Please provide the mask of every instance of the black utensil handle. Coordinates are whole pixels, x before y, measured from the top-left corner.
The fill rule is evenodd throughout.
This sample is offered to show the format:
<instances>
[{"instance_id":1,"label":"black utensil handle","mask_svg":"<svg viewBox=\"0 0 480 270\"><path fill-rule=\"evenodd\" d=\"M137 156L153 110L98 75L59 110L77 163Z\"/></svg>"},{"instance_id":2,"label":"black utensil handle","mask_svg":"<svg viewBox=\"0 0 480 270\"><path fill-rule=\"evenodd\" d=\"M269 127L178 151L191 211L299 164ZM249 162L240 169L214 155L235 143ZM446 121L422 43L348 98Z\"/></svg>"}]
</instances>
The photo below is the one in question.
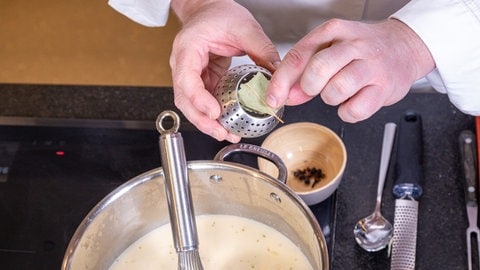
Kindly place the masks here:
<instances>
[{"instance_id":1,"label":"black utensil handle","mask_svg":"<svg viewBox=\"0 0 480 270\"><path fill-rule=\"evenodd\" d=\"M465 179L465 189L466 203L469 204L477 205L477 186L478 188L477 179L477 165L476 136L471 130L465 130L460 133L459 140L459 146L462 168L463 166L463 175Z\"/></svg>"},{"instance_id":2,"label":"black utensil handle","mask_svg":"<svg viewBox=\"0 0 480 270\"><path fill-rule=\"evenodd\" d=\"M423 143L422 120L421 115L414 111L408 110L402 117L399 124L398 136L397 153L395 169L396 173L396 178L393 190L394 196L398 198L409 196L414 199L418 198L423 194L423 190L422 186L424 177L423 170Z\"/></svg>"}]
</instances>

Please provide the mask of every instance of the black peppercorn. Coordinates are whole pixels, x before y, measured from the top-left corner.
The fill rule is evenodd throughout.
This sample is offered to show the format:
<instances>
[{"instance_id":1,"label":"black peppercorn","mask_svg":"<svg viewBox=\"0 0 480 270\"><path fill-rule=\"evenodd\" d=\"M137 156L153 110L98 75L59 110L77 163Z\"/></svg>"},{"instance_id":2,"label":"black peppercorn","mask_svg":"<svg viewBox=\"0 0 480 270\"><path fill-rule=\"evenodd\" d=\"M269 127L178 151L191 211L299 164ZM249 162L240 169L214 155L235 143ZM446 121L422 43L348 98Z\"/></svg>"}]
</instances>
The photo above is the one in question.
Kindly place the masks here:
<instances>
[{"instance_id":1,"label":"black peppercorn","mask_svg":"<svg viewBox=\"0 0 480 270\"><path fill-rule=\"evenodd\" d=\"M311 188L314 188L325 176L325 175L321 169L313 167L313 168L308 167L305 169L298 169L293 172L294 177L301 181L305 183L305 185L310 186L311 184Z\"/></svg>"}]
</instances>

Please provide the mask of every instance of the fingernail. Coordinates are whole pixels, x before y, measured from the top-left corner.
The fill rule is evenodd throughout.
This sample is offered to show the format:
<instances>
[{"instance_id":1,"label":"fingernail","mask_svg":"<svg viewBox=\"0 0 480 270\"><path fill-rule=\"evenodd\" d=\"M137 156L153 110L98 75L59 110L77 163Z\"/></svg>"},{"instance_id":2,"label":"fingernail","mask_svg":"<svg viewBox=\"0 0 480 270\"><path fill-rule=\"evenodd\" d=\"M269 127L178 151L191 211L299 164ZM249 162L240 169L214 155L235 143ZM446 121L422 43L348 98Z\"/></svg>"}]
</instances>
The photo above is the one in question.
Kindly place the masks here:
<instances>
[{"instance_id":1,"label":"fingernail","mask_svg":"<svg viewBox=\"0 0 480 270\"><path fill-rule=\"evenodd\" d=\"M239 136L231 134L232 133L227 134L226 139L226 140L232 143L237 143L242 139Z\"/></svg>"},{"instance_id":2,"label":"fingernail","mask_svg":"<svg viewBox=\"0 0 480 270\"><path fill-rule=\"evenodd\" d=\"M266 101L269 106L275 108L277 107L277 101L275 97L273 95L269 94L270 95L267 95Z\"/></svg>"},{"instance_id":3,"label":"fingernail","mask_svg":"<svg viewBox=\"0 0 480 270\"><path fill-rule=\"evenodd\" d=\"M215 129L210 132L210 136L218 140L218 138L219 132Z\"/></svg>"},{"instance_id":4,"label":"fingernail","mask_svg":"<svg viewBox=\"0 0 480 270\"><path fill-rule=\"evenodd\" d=\"M214 120L215 120L215 118L212 112L213 111L209 111L207 112L209 119Z\"/></svg>"}]
</instances>

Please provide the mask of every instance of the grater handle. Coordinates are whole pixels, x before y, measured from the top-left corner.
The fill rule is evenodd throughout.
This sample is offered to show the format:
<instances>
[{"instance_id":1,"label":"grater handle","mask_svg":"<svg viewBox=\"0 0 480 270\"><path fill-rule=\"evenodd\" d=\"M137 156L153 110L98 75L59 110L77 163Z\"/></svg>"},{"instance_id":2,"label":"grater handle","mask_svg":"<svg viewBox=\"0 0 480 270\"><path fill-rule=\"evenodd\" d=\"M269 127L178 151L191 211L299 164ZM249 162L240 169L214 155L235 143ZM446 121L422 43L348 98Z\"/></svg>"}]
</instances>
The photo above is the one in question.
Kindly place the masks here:
<instances>
[{"instance_id":1,"label":"grater handle","mask_svg":"<svg viewBox=\"0 0 480 270\"><path fill-rule=\"evenodd\" d=\"M421 115L411 110L405 112L400 121L399 126L398 136L397 155L395 168L396 172L396 179L393 189L393 193L396 198L410 197L414 199L418 199L423 194L423 190L422 186L423 182L423 144L422 121Z\"/></svg>"}]
</instances>

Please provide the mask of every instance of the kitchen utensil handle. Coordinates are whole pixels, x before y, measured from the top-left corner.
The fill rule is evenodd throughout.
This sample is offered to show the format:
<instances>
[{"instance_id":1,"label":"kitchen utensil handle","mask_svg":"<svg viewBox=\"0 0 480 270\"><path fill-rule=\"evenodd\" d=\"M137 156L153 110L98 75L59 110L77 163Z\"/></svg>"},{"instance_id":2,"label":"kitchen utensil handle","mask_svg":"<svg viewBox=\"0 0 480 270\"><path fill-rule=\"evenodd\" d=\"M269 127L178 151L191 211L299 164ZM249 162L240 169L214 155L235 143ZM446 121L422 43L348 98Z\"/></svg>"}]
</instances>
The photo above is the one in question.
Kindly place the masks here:
<instances>
[{"instance_id":1,"label":"kitchen utensil handle","mask_svg":"<svg viewBox=\"0 0 480 270\"><path fill-rule=\"evenodd\" d=\"M477 137L477 142L476 140L477 146L477 176L479 179L480 181L480 157L478 156L480 153L480 116L476 116L475 119L475 125Z\"/></svg>"},{"instance_id":2,"label":"kitchen utensil handle","mask_svg":"<svg viewBox=\"0 0 480 270\"><path fill-rule=\"evenodd\" d=\"M239 153L243 152L257 155L266 159L270 161L275 164L278 169L279 173L278 178L279 181L285 184L287 177L287 170L286 166L279 156L272 152L262 147L256 145L244 143L239 143L237 144L232 144L227 146L223 148L218 152L214 158L214 160L223 161L225 158L234 153Z\"/></svg>"},{"instance_id":3,"label":"kitchen utensil handle","mask_svg":"<svg viewBox=\"0 0 480 270\"><path fill-rule=\"evenodd\" d=\"M423 191L422 185L424 176L423 173L423 144L422 121L421 115L414 111L409 110L405 112L401 119L399 124L396 163L395 167L396 175L396 180L393 189L393 193L396 198L409 197L416 199L422 195Z\"/></svg>"},{"instance_id":4,"label":"kitchen utensil handle","mask_svg":"<svg viewBox=\"0 0 480 270\"><path fill-rule=\"evenodd\" d=\"M160 134L159 139L159 144L161 156L162 166L165 178L165 186L174 243L177 252L194 250L198 248L198 238L196 228L196 224L188 176L188 171L182 135L178 131L179 124L180 120L178 114L172 111L164 111L157 117L157 128ZM169 117L173 119L173 125L169 128L164 128L164 119Z\"/></svg>"},{"instance_id":5,"label":"kitchen utensil handle","mask_svg":"<svg viewBox=\"0 0 480 270\"><path fill-rule=\"evenodd\" d=\"M465 130L460 133L459 139L459 143L461 162L463 169L463 175L465 179L465 191L466 201L467 205L472 205L474 206L478 204L477 197L478 188L477 177L477 165L476 136L471 130Z\"/></svg>"},{"instance_id":6,"label":"kitchen utensil handle","mask_svg":"<svg viewBox=\"0 0 480 270\"><path fill-rule=\"evenodd\" d=\"M376 201L377 199L377 206L375 207L380 207L379 203L381 202L381 198L383 191L387 173L390 161L391 153L395 137L396 129L397 125L394 123L386 123L384 129L381 154L380 164L378 178L377 196Z\"/></svg>"}]
</instances>

